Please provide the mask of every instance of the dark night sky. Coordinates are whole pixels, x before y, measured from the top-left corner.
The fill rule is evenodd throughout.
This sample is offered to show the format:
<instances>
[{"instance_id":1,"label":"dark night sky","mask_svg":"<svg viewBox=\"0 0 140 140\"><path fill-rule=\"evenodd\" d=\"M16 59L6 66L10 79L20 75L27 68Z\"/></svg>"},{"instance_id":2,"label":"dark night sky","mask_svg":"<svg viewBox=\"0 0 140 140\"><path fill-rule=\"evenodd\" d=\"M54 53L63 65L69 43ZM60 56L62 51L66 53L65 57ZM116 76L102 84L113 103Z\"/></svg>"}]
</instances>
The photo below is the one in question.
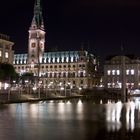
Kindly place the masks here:
<instances>
[{"instance_id":1,"label":"dark night sky","mask_svg":"<svg viewBox=\"0 0 140 140\"><path fill-rule=\"evenodd\" d=\"M125 53L134 54L140 56L140 1L138 0L43 0L43 14L45 23L46 33L46 50L56 47L61 50L80 50L82 41L85 47L85 48L94 53L98 55L103 57L108 55L120 53L120 49L121 43L123 44ZM2 0L0 4L0 32L11 36L11 40L15 42L14 48L17 53L22 52L27 52L28 40L28 30L32 20L33 12L34 0Z\"/></svg>"}]
</instances>

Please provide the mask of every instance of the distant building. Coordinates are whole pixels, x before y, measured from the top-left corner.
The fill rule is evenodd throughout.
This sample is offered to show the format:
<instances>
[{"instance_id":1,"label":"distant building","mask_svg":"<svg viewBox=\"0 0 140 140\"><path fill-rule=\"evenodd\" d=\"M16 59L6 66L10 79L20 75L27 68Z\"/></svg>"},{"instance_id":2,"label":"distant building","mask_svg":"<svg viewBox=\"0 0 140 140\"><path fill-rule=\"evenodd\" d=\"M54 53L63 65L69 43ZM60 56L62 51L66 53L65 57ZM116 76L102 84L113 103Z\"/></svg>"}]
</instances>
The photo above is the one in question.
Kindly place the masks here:
<instances>
[{"instance_id":1,"label":"distant building","mask_svg":"<svg viewBox=\"0 0 140 140\"><path fill-rule=\"evenodd\" d=\"M124 80L126 84L126 88L131 89L136 88L140 88L140 59L133 56L127 55L129 56L125 55L127 56L116 56L110 57L110 58L106 60L104 67L104 86L107 88L122 88L122 79L125 78Z\"/></svg>"},{"instance_id":2,"label":"distant building","mask_svg":"<svg viewBox=\"0 0 140 140\"><path fill-rule=\"evenodd\" d=\"M2 34L0 34L0 63L8 63L12 64L13 62L14 55L14 51L12 49L12 45L13 47L14 43L10 41L10 37L6 35Z\"/></svg>"},{"instance_id":3,"label":"distant building","mask_svg":"<svg viewBox=\"0 0 140 140\"><path fill-rule=\"evenodd\" d=\"M40 6L40 0L36 0L34 10L34 14L30 29L29 30L29 31L28 54L15 54L13 63L16 70L21 75L24 73L28 72L33 73L34 76L38 77L41 81L41 83L48 88L57 88L62 88L62 90L64 86L68 86L71 88L85 89L86 88L92 88L94 83L93 76L96 80L95 75L98 68L98 62L95 56L86 51L83 50L79 51L65 51L57 52L59 51L53 52L45 52L45 33L44 24L42 16L42 10Z\"/></svg>"}]
</instances>

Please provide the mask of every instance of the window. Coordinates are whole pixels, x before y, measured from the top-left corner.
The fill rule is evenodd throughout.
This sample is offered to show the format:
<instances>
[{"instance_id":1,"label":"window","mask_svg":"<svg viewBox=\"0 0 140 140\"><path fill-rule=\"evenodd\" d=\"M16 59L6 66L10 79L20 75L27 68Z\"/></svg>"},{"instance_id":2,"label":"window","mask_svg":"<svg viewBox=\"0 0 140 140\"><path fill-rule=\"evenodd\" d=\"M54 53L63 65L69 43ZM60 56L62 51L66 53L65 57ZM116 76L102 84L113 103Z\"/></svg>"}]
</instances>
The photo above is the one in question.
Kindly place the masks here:
<instances>
[{"instance_id":1,"label":"window","mask_svg":"<svg viewBox=\"0 0 140 140\"><path fill-rule=\"evenodd\" d=\"M115 75L115 70L112 70L112 75Z\"/></svg>"},{"instance_id":2,"label":"window","mask_svg":"<svg viewBox=\"0 0 140 140\"><path fill-rule=\"evenodd\" d=\"M111 71L109 69L107 72L107 75L110 75L111 73Z\"/></svg>"},{"instance_id":3,"label":"window","mask_svg":"<svg viewBox=\"0 0 140 140\"><path fill-rule=\"evenodd\" d=\"M54 78L58 77L57 76L57 73L54 73Z\"/></svg>"},{"instance_id":4,"label":"window","mask_svg":"<svg viewBox=\"0 0 140 140\"><path fill-rule=\"evenodd\" d=\"M80 83L83 84L83 80L82 79Z\"/></svg>"},{"instance_id":5,"label":"window","mask_svg":"<svg viewBox=\"0 0 140 140\"><path fill-rule=\"evenodd\" d=\"M107 83L108 88L112 87L111 86L111 83Z\"/></svg>"},{"instance_id":6,"label":"window","mask_svg":"<svg viewBox=\"0 0 140 140\"><path fill-rule=\"evenodd\" d=\"M80 72L80 77L83 77L83 72Z\"/></svg>"},{"instance_id":7,"label":"window","mask_svg":"<svg viewBox=\"0 0 140 140\"><path fill-rule=\"evenodd\" d=\"M75 74L75 72L73 72L72 77L73 77L77 76Z\"/></svg>"},{"instance_id":8,"label":"window","mask_svg":"<svg viewBox=\"0 0 140 140\"><path fill-rule=\"evenodd\" d=\"M55 63L57 63L58 62L56 57L55 59Z\"/></svg>"},{"instance_id":9,"label":"window","mask_svg":"<svg viewBox=\"0 0 140 140\"><path fill-rule=\"evenodd\" d=\"M129 70L126 70L126 75L129 75Z\"/></svg>"},{"instance_id":10,"label":"window","mask_svg":"<svg viewBox=\"0 0 140 140\"><path fill-rule=\"evenodd\" d=\"M2 51L0 49L0 57L2 57Z\"/></svg>"},{"instance_id":11,"label":"window","mask_svg":"<svg viewBox=\"0 0 140 140\"><path fill-rule=\"evenodd\" d=\"M131 69L131 75L134 75L134 69Z\"/></svg>"},{"instance_id":12,"label":"window","mask_svg":"<svg viewBox=\"0 0 140 140\"><path fill-rule=\"evenodd\" d=\"M8 58L9 56L8 52L5 52L5 58Z\"/></svg>"},{"instance_id":13,"label":"window","mask_svg":"<svg viewBox=\"0 0 140 140\"><path fill-rule=\"evenodd\" d=\"M63 77L66 77L66 73L63 73Z\"/></svg>"},{"instance_id":14,"label":"window","mask_svg":"<svg viewBox=\"0 0 140 140\"><path fill-rule=\"evenodd\" d=\"M117 75L120 75L120 70L117 70Z\"/></svg>"}]
</instances>

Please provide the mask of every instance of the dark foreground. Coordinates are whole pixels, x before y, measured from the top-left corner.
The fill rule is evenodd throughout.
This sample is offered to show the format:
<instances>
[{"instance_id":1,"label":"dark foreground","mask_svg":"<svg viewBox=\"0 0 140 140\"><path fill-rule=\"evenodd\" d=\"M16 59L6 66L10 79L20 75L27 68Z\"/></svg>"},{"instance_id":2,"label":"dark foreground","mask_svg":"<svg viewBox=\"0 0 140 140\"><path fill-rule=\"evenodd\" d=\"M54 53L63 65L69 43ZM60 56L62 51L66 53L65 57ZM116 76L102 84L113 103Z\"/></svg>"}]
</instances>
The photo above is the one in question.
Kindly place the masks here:
<instances>
[{"instance_id":1,"label":"dark foreground","mask_svg":"<svg viewBox=\"0 0 140 140\"><path fill-rule=\"evenodd\" d=\"M116 140L120 139L127 140L139 140L140 134L140 103L139 98L134 98L127 102L123 104L120 101L102 100L98 103L98 101L86 99L76 99L75 98L68 100L59 100L41 101L34 103L5 104L0 104L0 139L5 140L31 140L29 139L38 140L54 140L58 139L65 140L73 140L77 139L82 140L97 140L101 139L108 140Z\"/></svg>"}]
</instances>

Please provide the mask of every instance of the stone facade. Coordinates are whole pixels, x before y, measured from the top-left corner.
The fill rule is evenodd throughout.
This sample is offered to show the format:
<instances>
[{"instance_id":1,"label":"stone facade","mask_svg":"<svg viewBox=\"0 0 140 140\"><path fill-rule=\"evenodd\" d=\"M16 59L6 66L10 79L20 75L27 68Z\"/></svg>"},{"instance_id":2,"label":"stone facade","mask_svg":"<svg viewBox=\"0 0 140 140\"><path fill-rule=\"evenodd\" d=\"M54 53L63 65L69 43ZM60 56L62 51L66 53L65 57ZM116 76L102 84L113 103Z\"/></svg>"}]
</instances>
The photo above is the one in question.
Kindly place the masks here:
<instances>
[{"instance_id":1,"label":"stone facade","mask_svg":"<svg viewBox=\"0 0 140 140\"><path fill-rule=\"evenodd\" d=\"M14 50L13 52L12 47L14 44L15 43L11 42L9 36L2 34L0 34L0 63L8 63L12 64L13 62L14 54Z\"/></svg>"},{"instance_id":2,"label":"stone facade","mask_svg":"<svg viewBox=\"0 0 140 140\"><path fill-rule=\"evenodd\" d=\"M131 89L136 88L140 88L140 59L133 56L114 56L107 60L106 61L104 67L104 84L106 88L121 88L122 86L122 81L124 78L124 80L126 84L126 88Z\"/></svg>"}]
</instances>

